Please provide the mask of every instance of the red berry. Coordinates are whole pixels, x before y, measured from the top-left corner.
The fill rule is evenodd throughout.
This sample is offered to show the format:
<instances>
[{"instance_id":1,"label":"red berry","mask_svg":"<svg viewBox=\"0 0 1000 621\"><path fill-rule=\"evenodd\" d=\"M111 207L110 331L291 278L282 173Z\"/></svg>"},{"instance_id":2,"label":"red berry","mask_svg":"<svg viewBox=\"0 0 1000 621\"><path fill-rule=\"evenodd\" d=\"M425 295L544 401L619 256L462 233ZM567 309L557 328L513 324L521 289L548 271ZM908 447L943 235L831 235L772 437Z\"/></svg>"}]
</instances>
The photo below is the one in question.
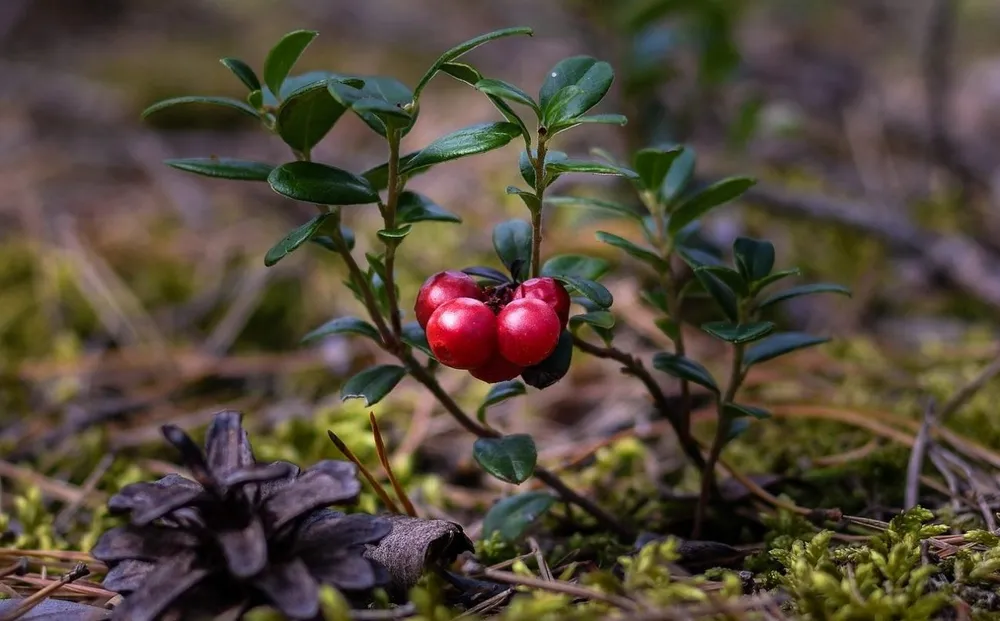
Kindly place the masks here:
<instances>
[{"instance_id":1,"label":"red berry","mask_svg":"<svg viewBox=\"0 0 1000 621\"><path fill-rule=\"evenodd\" d=\"M437 360L447 366L458 369L473 369L484 365L493 357L497 347L497 320L492 311L481 301L466 297L461 297L444 302L435 310L427 324L426 334L430 348Z\"/></svg>"},{"instance_id":2,"label":"red berry","mask_svg":"<svg viewBox=\"0 0 1000 621\"><path fill-rule=\"evenodd\" d=\"M499 354L495 354L492 359L483 366L470 370L470 374L477 379L490 384L506 381L513 379L522 373L523 368L509 361Z\"/></svg>"},{"instance_id":3,"label":"red berry","mask_svg":"<svg viewBox=\"0 0 1000 621\"><path fill-rule=\"evenodd\" d=\"M511 362L524 367L535 365L548 357L556 347L562 328L558 317L551 307L541 300L533 298L525 298L511 301L497 316L497 331L499 350L502 356Z\"/></svg>"},{"instance_id":4,"label":"red berry","mask_svg":"<svg viewBox=\"0 0 1000 621\"><path fill-rule=\"evenodd\" d=\"M449 270L432 275L426 280L421 287L416 298L415 309L416 318L420 326L425 329L431 316L437 308L447 301L462 297L485 301L485 295L473 278L462 272Z\"/></svg>"},{"instance_id":5,"label":"red berry","mask_svg":"<svg viewBox=\"0 0 1000 621\"><path fill-rule=\"evenodd\" d=\"M522 283L514 292L514 299L522 299L533 298L541 300L553 309L559 319L562 328L565 328L568 322L571 301L568 293L561 283L551 278L542 277L528 280Z\"/></svg>"}]
</instances>

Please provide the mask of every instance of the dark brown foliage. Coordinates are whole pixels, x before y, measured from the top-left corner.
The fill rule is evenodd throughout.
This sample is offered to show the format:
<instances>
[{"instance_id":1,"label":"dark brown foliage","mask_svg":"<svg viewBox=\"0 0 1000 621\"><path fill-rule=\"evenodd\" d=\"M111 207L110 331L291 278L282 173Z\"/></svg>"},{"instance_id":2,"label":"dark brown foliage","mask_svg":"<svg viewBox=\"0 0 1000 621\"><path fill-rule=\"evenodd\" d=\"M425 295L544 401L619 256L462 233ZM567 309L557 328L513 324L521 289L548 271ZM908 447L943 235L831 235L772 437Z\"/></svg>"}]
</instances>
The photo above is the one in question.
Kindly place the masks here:
<instances>
[{"instance_id":1,"label":"dark brown foliage","mask_svg":"<svg viewBox=\"0 0 1000 621\"><path fill-rule=\"evenodd\" d=\"M392 530L389 520L364 514L345 515L324 507L355 502L361 490L353 463L341 461L322 461L304 471L287 462L257 464L238 412L219 412L208 429L204 452L180 429L170 424L161 428L165 437L180 453L194 480L173 474L154 482L128 485L108 501L111 511L129 515L129 524L106 531L92 553L111 567L103 586L127 595L123 604L116 609L114 618L135 621L235 612L259 604L271 605L291 619L312 619L319 613L319 585L330 585L348 593L364 592L387 583L389 575L381 565L364 557L366 544L377 543Z\"/></svg>"}]
</instances>

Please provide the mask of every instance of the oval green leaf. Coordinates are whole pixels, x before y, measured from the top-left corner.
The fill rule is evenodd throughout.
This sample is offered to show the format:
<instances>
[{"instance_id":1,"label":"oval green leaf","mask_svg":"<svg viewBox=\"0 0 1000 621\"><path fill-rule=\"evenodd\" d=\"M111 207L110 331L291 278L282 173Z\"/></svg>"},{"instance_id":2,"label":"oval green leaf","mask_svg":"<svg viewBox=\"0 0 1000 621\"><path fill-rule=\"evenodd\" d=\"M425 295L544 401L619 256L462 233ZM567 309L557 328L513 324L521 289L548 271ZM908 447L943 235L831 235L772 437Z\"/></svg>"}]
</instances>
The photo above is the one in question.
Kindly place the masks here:
<instances>
[{"instance_id":1,"label":"oval green leaf","mask_svg":"<svg viewBox=\"0 0 1000 621\"><path fill-rule=\"evenodd\" d=\"M852 293L850 289L841 285L830 283L815 283L792 287L776 293L766 298L758 304L758 309L763 309L783 301L797 297L822 293L834 293L844 295L850 297Z\"/></svg>"},{"instance_id":2,"label":"oval green leaf","mask_svg":"<svg viewBox=\"0 0 1000 621\"><path fill-rule=\"evenodd\" d=\"M261 90L261 84L256 74L250 66L240 59L226 57L219 61L236 76L251 92Z\"/></svg>"},{"instance_id":3,"label":"oval green leaf","mask_svg":"<svg viewBox=\"0 0 1000 621\"><path fill-rule=\"evenodd\" d=\"M627 206L611 201L586 197L561 196L543 198L544 203L556 206L576 206L599 211L619 217L626 217L641 222L643 218L643 214Z\"/></svg>"},{"instance_id":4,"label":"oval green leaf","mask_svg":"<svg viewBox=\"0 0 1000 621\"><path fill-rule=\"evenodd\" d=\"M608 289L599 283L594 281L573 276L561 275L557 275L553 277L568 285L603 309L609 309L613 304L613 297Z\"/></svg>"},{"instance_id":5,"label":"oval green leaf","mask_svg":"<svg viewBox=\"0 0 1000 621\"><path fill-rule=\"evenodd\" d=\"M366 337L377 342L381 341L379 334L375 327L369 323L359 318L353 317L340 317L331 320L306 334L299 342L306 343L321 339L336 334L352 334Z\"/></svg>"},{"instance_id":6,"label":"oval green leaf","mask_svg":"<svg viewBox=\"0 0 1000 621\"><path fill-rule=\"evenodd\" d=\"M277 94L281 92L281 87L292 68L306 48L317 35L316 31L298 30L286 34L269 52L264 63L264 81L272 93Z\"/></svg>"},{"instance_id":7,"label":"oval green leaf","mask_svg":"<svg viewBox=\"0 0 1000 621\"><path fill-rule=\"evenodd\" d=\"M419 152L410 160L401 166L401 172L406 173L463 157L482 153L502 147L521 134L520 128L515 124L507 122L495 122L476 125L459 130L436 140Z\"/></svg>"},{"instance_id":8,"label":"oval green leaf","mask_svg":"<svg viewBox=\"0 0 1000 621\"><path fill-rule=\"evenodd\" d=\"M540 115L540 111L536 102L528 94L518 87L502 80L496 79L482 79L475 84L476 89L486 94L527 106L535 111L536 115Z\"/></svg>"},{"instance_id":9,"label":"oval green leaf","mask_svg":"<svg viewBox=\"0 0 1000 621\"><path fill-rule=\"evenodd\" d=\"M397 365L384 364L371 367L357 374L348 380L341 389L341 400L356 398L364 399L367 408L381 401L400 382L407 372L405 368Z\"/></svg>"},{"instance_id":10,"label":"oval green leaf","mask_svg":"<svg viewBox=\"0 0 1000 621\"><path fill-rule=\"evenodd\" d=\"M665 271L668 266L667 262L651 250L639 246L624 238L605 231L597 231L596 236L598 240L604 243L620 249L629 255L649 265L658 271Z\"/></svg>"},{"instance_id":11,"label":"oval green leaf","mask_svg":"<svg viewBox=\"0 0 1000 621\"><path fill-rule=\"evenodd\" d=\"M325 82L319 82L296 91L288 96L279 108L276 129L281 138L293 149L302 153L307 153L324 138L344 112L346 108L331 96Z\"/></svg>"},{"instance_id":12,"label":"oval green leaf","mask_svg":"<svg viewBox=\"0 0 1000 621\"><path fill-rule=\"evenodd\" d=\"M256 181L266 181L274 166L270 164L260 162L227 158L209 157L211 158L192 158L172 159L164 160L165 164L176 169L205 176L233 180Z\"/></svg>"},{"instance_id":13,"label":"oval green leaf","mask_svg":"<svg viewBox=\"0 0 1000 621\"><path fill-rule=\"evenodd\" d=\"M265 266L270 267L277 263L287 255L297 249L319 231L328 218L333 215L329 213L323 213L314 217L306 223L292 231L287 235L267 252L264 260Z\"/></svg>"},{"instance_id":14,"label":"oval green leaf","mask_svg":"<svg viewBox=\"0 0 1000 621\"><path fill-rule=\"evenodd\" d=\"M639 183L644 190L657 194L674 162L682 152L682 148L678 146L669 149L653 148L642 149L633 156L633 167L639 175Z\"/></svg>"},{"instance_id":15,"label":"oval green leaf","mask_svg":"<svg viewBox=\"0 0 1000 621\"><path fill-rule=\"evenodd\" d=\"M519 484L530 478L534 471L537 461L537 452L534 441L528 434L517 434L495 438L480 438L475 441L473 448L473 457L487 473L504 482L515 484Z\"/></svg>"},{"instance_id":16,"label":"oval green leaf","mask_svg":"<svg viewBox=\"0 0 1000 621\"><path fill-rule=\"evenodd\" d=\"M257 111L247 103L240 100L226 97L204 96L183 96L160 101L149 106L141 113L141 117L145 118L156 112L172 106L187 104L204 104L225 107L236 110L254 118L259 118Z\"/></svg>"},{"instance_id":17,"label":"oval green leaf","mask_svg":"<svg viewBox=\"0 0 1000 621\"><path fill-rule=\"evenodd\" d=\"M749 294L749 286L741 273L728 267L719 265L704 265L696 268L696 272L708 272L714 276L733 292L740 296L745 296Z\"/></svg>"},{"instance_id":18,"label":"oval green leaf","mask_svg":"<svg viewBox=\"0 0 1000 621\"><path fill-rule=\"evenodd\" d=\"M575 329L583 325L588 325L599 329L610 330L615 326L615 318L613 314L607 311L594 311L570 317L569 322L570 327Z\"/></svg>"},{"instance_id":19,"label":"oval green leaf","mask_svg":"<svg viewBox=\"0 0 1000 621\"><path fill-rule=\"evenodd\" d=\"M775 326L773 322L766 321L743 324L738 324L727 322L709 322L701 326L703 331L720 340L733 344L744 344L758 340L768 335L774 330Z\"/></svg>"},{"instance_id":20,"label":"oval green leaf","mask_svg":"<svg viewBox=\"0 0 1000 621\"><path fill-rule=\"evenodd\" d=\"M782 332L774 335L748 349L744 356L743 362L744 368L799 350L829 342L829 337L822 337L796 332Z\"/></svg>"},{"instance_id":21,"label":"oval green leaf","mask_svg":"<svg viewBox=\"0 0 1000 621\"><path fill-rule=\"evenodd\" d=\"M614 72L608 63L586 56L577 56L564 59L556 64L549 72L539 92L539 102L547 120L556 122L578 116L586 112L602 100L610 88L614 78ZM557 98L559 92L573 85L580 90L571 104L562 107L562 117L553 119L549 117L548 109L552 101Z\"/></svg>"},{"instance_id":22,"label":"oval green leaf","mask_svg":"<svg viewBox=\"0 0 1000 621\"><path fill-rule=\"evenodd\" d=\"M541 275L550 277L559 276L568 276L597 281L610 270L611 264L604 259L572 254L553 256L544 263L540 271Z\"/></svg>"},{"instance_id":23,"label":"oval green leaf","mask_svg":"<svg viewBox=\"0 0 1000 621\"><path fill-rule=\"evenodd\" d=\"M525 368L521 375L522 380L528 385L540 390L548 387L556 383L564 377L568 372L572 362L573 348L573 336L568 330L563 330L556 347L552 354L539 364Z\"/></svg>"},{"instance_id":24,"label":"oval green leaf","mask_svg":"<svg viewBox=\"0 0 1000 621\"><path fill-rule=\"evenodd\" d=\"M514 219L502 222L494 227L492 235L493 245L498 257L514 278L521 276L514 273L515 267L521 265L520 271L524 273L530 272L532 232L531 226L527 221Z\"/></svg>"},{"instance_id":25,"label":"oval green leaf","mask_svg":"<svg viewBox=\"0 0 1000 621\"><path fill-rule=\"evenodd\" d=\"M409 191L405 191L398 196L397 211L397 220L401 223L413 223L427 221L461 223L461 218L447 211L435 203L429 198L420 194Z\"/></svg>"},{"instance_id":26,"label":"oval green leaf","mask_svg":"<svg viewBox=\"0 0 1000 621\"><path fill-rule=\"evenodd\" d=\"M279 194L296 200L326 205L343 205L366 204L378 202L379 195L365 178L341 169L313 162L298 161L285 164L275 168L269 176L268 181L272 189Z\"/></svg>"},{"instance_id":27,"label":"oval green leaf","mask_svg":"<svg viewBox=\"0 0 1000 621\"><path fill-rule=\"evenodd\" d=\"M417 322L410 322L402 325L401 336L403 342L412 347L421 351L433 359L434 357L431 351L424 331Z\"/></svg>"},{"instance_id":28,"label":"oval green leaf","mask_svg":"<svg viewBox=\"0 0 1000 621\"><path fill-rule=\"evenodd\" d=\"M671 237L675 237L682 229L714 208L738 197L754 184L756 180L746 177L732 177L716 182L680 203L670 215L668 223L668 232Z\"/></svg>"},{"instance_id":29,"label":"oval green leaf","mask_svg":"<svg viewBox=\"0 0 1000 621\"><path fill-rule=\"evenodd\" d=\"M757 282L767 277L773 268L775 259L775 250L773 244L765 240L759 240L743 237L737 237L733 244L733 251L735 260L740 272L748 282Z\"/></svg>"},{"instance_id":30,"label":"oval green leaf","mask_svg":"<svg viewBox=\"0 0 1000 621\"><path fill-rule=\"evenodd\" d=\"M610 175L626 177L633 179L638 178L638 174L628 168L616 166L600 162L594 162L579 160L566 159L561 161L547 162L546 167L547 172L558 174L573 173L579 173L601 175Z\"/></svg>"},{"instance_id":31,"label":"oval green leaf","mask_svg":"<svg viewBox=\"0 0 1000 621\"><path fill-rule=\"evenodd\" d=\"M723 413L727 416L736 419L749 417L760 420L770 418L771 414L768 410L754 406L739 404L730 402L723 404Z\"/></svg>"},{"instance_id":32,"label":"oval green leaf","mask_svg":"<svg viewBox=\"0 0 1000 621\"><path fill-rule=\"evenodd\" d=\"M599 114L595 115L579 116L569 120L552 125L548 127L548 135L552 136L584 124L601 124L623 126L627 125L627 117L620 114Z\"/></svg>"},{"instance_id":33,"label":"oval green leaf","mask_svg":"<svg viewBox=\"0 0 1000 621\"><path fill-rule=\"evenodd\" d=\"M421 92L444 64L449 63L481 45L500 38L518 35L526 35L530 36L534 33L530 27L513 27L498 30L487 33L461 43L448 50L438 58L421 78L414 90L414 99L419 98Z\"/></svg>"},{"instance_id":34,"label":"oval green leaf","mask_svg":"<svg viewBox=\"0 0 1000 621\"><path fill-rule=\"evenodd\" d=\"M488 408L507 400L526 393L526 387L521 381L515 380L509 380L492 385L483 402L477 410L477 417L479 421L485 422L485 415Z\"/></svg>"},{"instance_id":35,"label":"oval green leaf","mask_svg":"<svg viewBox=\"0 0 1000 621\"><path fill-rule=\"evenodd\" d=\"M726 316L732 321L738 320L738 304L736 294L725 283L712 273L702 269L695 269L695 276L697 281L711 297Z\"/></svg>"},{"instance_id":36,"label":"oval green leaf","mask_svg":"<svg viewBox=\"0 0 1000 621\"><path fill-rule=\"evenodd\" d=\"M720 392L717 384L709 371L702 365L696 361L681 355L663 352L653 355L653 367L656 369L678 378L689 381L702 386L717 394Z\"/></svg>"},{"instance_id":37,"label":"oval green leaf","mask_svg":"<svg viewBox=\"0 0 1000 621\"><path fill-rule=\"evenodd\" d=\"M483 538L490 539L496 532L502 540L509 542L516 542L531 525L549 510L554 504L556 499L553 495L543 492L528 492L502 499L490 508L483 520Z\"/></svg>"},{"instance_id":38,"label":"oval green leaf","mask_svg":"<svg viewBox=\"0 0 1000 621\"><path fill-rule=\"evenodd\" d=\"M670 206L683 194L693 176L696 159L695 149L688 147L681 147L681 151L673 161L659 189L659 197L662 203Z\"/></svg>"}]
</instances>

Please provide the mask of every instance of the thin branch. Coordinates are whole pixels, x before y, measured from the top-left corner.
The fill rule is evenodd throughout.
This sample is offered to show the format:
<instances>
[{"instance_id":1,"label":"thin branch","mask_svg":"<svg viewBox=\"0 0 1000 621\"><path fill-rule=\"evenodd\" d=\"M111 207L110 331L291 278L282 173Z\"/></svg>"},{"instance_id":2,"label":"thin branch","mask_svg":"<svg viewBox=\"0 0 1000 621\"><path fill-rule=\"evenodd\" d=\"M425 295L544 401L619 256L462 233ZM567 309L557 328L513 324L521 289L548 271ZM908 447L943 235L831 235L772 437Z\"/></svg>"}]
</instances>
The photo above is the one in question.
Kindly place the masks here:
<instances>
[{"instance_id":1,"label":"thin branch","mask_svg":"<svg viewBox=\"0 0 1000 621\"><path fill-rule=\"evenodd\" d=\"M573 340L575 346L582 351L599 358L614 360L618 362L632 375L636 377L644 384L651 396L658 411L671 425L678 437L683 451L690 461L698 468L703 468L705 463L704 457L696 440L688 434L682 434L681 413L672 408L661 388L645 367L641 360L627 353L615 348L606 348L594 345L574 335Z\"/></svg>"},{"instance_id":2,"label":"thin branch","mask_svg":"<svg viewBox=\"0 0 1000 621\"><path fill-rule=\"evenodd\" d=\"M64 586L76 580L89 575L90 571L84 563L79 563L73 569L58 580L53 582L45 587L20 601L19 605L8 613L0 617L0 621L15 621L23 616L53 593Z\"/></svg>"},{"instance_id":3,"label":"thin branch","mask_svg":"<svg viewBox=\"0 0 1000 621\"><path fill-rule=\"evenodd\" d=\"M907 470L904 506L905 509L911 509L917 505L919 497L919 491L920 475L928 445L931 440L931 431L934 424L934 401L929 399L924 411L922 423L912 448Z\"/></svg>"},{"instance_id":4,"label":"thin branch","mask_svg":"<svg viewBox=\"0 0 1000 621\"><path fill-rule=\"evenodd\" d=\"M528 576L523 576L509 572L490 569L483 569L483 577L502 583L533 588L572 596L578 598L606 603L626 611L635 611L639 609L639 605L633 600L620 596L586 588L569 582L545 580Z\"/></svg>"},{"instance_id":5,"label":"thin branch","mask_svg":"<svg viewBox=\"0 0 1000 621\"><path fill-rule=\"evenodd\" d=\"M975 378L956 392L945 404L938 415L938 419L942 422L968 402L987 383L998 375L1000 375L1000 352Z\"/></svg>"}]
</instances>

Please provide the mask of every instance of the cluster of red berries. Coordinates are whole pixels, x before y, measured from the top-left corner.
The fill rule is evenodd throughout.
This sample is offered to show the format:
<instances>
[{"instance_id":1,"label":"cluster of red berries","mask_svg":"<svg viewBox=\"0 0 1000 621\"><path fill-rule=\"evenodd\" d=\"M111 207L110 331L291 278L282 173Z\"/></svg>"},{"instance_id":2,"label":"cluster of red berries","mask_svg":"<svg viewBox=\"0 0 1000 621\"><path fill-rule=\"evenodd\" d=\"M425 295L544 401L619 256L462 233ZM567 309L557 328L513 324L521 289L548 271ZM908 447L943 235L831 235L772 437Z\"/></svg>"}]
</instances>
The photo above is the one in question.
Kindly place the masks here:
<instances>
[{"instance_id":1,"label":"cluster of red berries","mask_svg":"<svg viewBox=\"0 0 1000 621\"><path fill-rule=\"evenodd\" d=\"M426 280L419 291L415 306L417 321L425 331L430 349L441 364L458 369L469 370L472 376L490 384L510 380L521 374L525 368L541 363L553 353L568 322L571 297L559 282L551 278L534 278L519 284L511 282L483 288L470 276L462 272L449 270L435 274Z\"/></svg>"}]
</instances>

